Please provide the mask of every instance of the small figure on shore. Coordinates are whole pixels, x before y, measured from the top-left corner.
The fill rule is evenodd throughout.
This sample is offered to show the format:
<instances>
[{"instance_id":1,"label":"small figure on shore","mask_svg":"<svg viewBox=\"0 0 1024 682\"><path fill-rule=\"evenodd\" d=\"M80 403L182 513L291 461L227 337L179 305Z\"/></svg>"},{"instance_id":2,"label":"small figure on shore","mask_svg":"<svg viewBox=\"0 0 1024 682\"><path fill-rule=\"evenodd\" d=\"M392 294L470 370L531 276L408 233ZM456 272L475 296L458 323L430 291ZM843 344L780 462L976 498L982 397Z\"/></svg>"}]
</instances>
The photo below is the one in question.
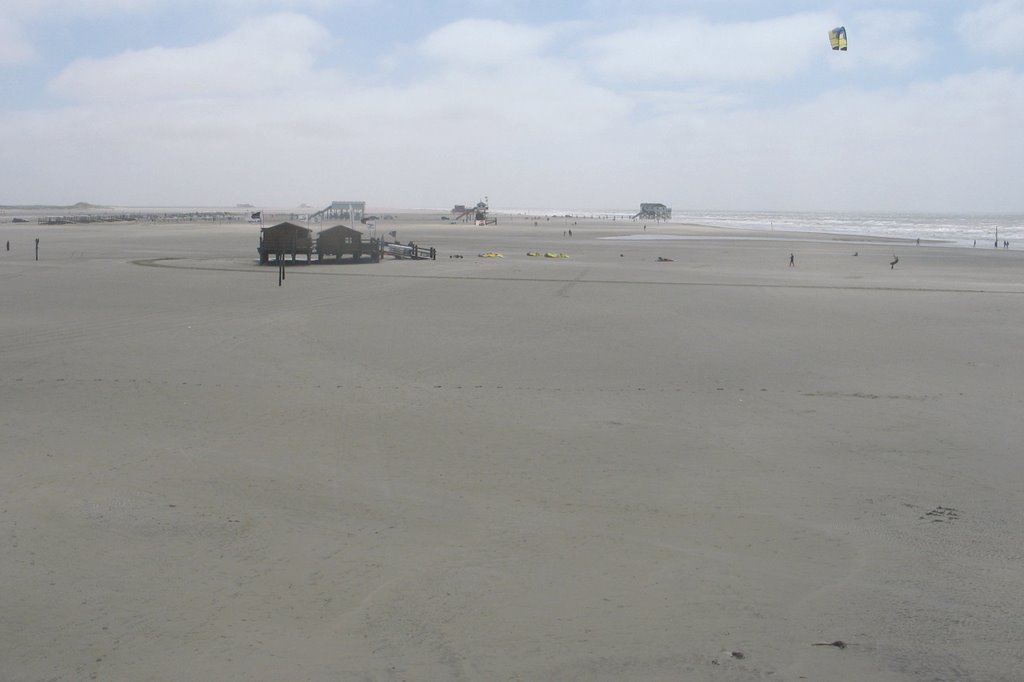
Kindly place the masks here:
<instances>
[{"instance_id":1,"label":"small figure on shore","mask_svg":"<svg viewBox=\"0 0 1024 682\"><path fill-rule=\"evenodd\" d=\"M795 258L793 253L791 253L789 259L789 267L795 267Z\"/></svg>"},{"instance_id":2,"label":"small figure on shore","mask_svg":"<svg viewBox=\"0 0 1024 682\"><path fill-rule=\"evenodd\" d=\"M973 247L975 247L976 249L977 240L975 239L973 243Z\"/></svg>"},{"instance_id":3,"label":"small figure on shore","mask_svg":"<svg viewBox=\"0 0 1024 682\"><path fill-rule=\"evenodd\" d=\"M891 270L894 269L895 263L896 265L899 261L899 257L894 254L894 259L890 262L890 266Z\"/></svg>"},{"instance_id":4,"label":"small figure on shore","mask_svg":"<svg viewBox=\"0 0 1024 682\"><path fill-rule=\"evenodd\" d=\"M570 228L568 231L568 236L571 237L572 237L572 231Z\"/></svg>"},{"instance_id":5,"label":"small figure on shore","mask_svg":"<svg viewBox=\"0 0 1024 682\"><path fill-rule=\"evenodd\" d=\"M920 238L917 238L916 243L916 245L920 246Z\"/></svg>"},{"instance_id":6,"label":"small figure on shore","mask_svg":"<svg viewBox=\"0 0 1024 682\"><path fill-rule=\"evenodd\" d=\"M855 257L857 257L859 254L859 252L856 252L852 255Z\"/></svg>"},{"instance_id":7,"label":"small figure on shore","mask_svg":"<svg viewBox=\"0 0 1024 682\"><path fill-rule=\"evenodd\" d=\"M10 252L10 242L9 239L6 243L6 251Z\"/></svg>"}]
</instances>

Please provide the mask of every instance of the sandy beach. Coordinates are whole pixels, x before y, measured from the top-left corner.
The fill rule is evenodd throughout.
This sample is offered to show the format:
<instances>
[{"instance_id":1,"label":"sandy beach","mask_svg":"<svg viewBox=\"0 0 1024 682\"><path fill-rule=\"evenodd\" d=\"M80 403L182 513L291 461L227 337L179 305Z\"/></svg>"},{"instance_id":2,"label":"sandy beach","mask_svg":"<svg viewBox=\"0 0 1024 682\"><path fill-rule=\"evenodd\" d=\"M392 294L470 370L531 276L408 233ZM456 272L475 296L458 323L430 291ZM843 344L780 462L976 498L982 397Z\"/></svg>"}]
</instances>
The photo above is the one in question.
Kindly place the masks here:
<instances>
[{"instance_id":1,"label":"sandy beach","mask_svg":"<svg viewBox=\"0 0 1024 682\"><path fill-rule=\"evenodd\" d=\"M1019 616L1024 610L1024 470L1022 459L1024 252L887 241L596 220L501 218L496 226L449 225L435 212L405 212L378 229L438 250L438 260L294 266L279 287L276 268L256 264L258 226L242 224L2 224L0 347L0 577L0 680L19 681L335 680L1018 681L1024 678ZM566 253L566 260L526 256L530 251Z\"/></svg>"}]
</instances>

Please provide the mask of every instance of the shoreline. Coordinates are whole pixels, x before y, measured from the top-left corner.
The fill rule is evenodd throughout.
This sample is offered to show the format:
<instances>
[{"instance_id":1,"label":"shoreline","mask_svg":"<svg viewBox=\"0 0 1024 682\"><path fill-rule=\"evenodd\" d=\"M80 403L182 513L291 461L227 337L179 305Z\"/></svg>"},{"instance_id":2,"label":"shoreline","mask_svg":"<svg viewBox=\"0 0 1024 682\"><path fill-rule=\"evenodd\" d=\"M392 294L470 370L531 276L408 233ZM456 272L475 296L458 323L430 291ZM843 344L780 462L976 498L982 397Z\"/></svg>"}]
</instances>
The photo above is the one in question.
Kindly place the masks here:
<instances>
[{"instance_id":1,"label":"shoreline","mask_svg":"<svg viewBox=\"0 0 1024 682\"><path fill-rule=\"evenodd\" d=\"M760 211L708 213L704 220L687 218L684 210L679 216L667 222L645 222L654 230L686 229L698 226L708 229L760 233L790 233L828 235L837 238L851 238L907 240L975 247L979 240L983 246L996 239L995 234L1002 229L1000 240L1009 239L1012 247L1019 237L1024 239L1024 216L1011 213L952 213L944 214L924 212L867 213L768 212ZM311 207L271 208L228 206L99 206L88 204L81 206L0 206L3 224L14 218L26 219L34 225L39 218L52 214L71 216L124 214L144 218L141 222L157 222L175 215L174 221L185 221L190 215L209 214L206 222L222 221L248 223L249 212L260 211L271 223L286 220L303 223L300 217L315 210ZM490 213L513 224L532 221L553 226L559 221L580 220L598 224L643 225L644 221L631 219L627 213L580 212L573 214L559 213L533 213L524 210L495 210ZM448 209L413 208L381 208L371 211L376 214L427 220L449 215ZM844 229L826 226L813 227L799 224L786 224L786 220L808 220L811 216L823 221L855 221ZM766 223L771 216L781 223L771 229L767 224L754 226L740 224L730 225L721 222L758 220ZM902 229L913 233L904 235L885 234L879 230ZM984 221L986 226L969 222L974 220ZM858 219L870 224L856 225ZM938 229L943 234L931 234ZM899 227L906 220L913 221Z\"/></svg>"}]
</instances>

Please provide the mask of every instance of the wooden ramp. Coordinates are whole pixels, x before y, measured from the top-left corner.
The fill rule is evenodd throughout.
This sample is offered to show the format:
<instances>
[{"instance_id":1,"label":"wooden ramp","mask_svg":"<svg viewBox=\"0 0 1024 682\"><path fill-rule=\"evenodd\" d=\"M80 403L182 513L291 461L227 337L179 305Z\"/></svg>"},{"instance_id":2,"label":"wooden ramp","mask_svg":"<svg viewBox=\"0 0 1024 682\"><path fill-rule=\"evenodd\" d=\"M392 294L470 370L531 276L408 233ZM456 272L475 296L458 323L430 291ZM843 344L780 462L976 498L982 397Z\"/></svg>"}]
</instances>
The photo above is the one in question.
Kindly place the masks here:
<instances>
[{"instance_id":1,"label":"wooden ramp","mask_svg":"<svg viewBox=\"0 0 1024 682\"><path fill-rule=\"evenodd\" d=\"M413 243L406 245L395 243L384 243L381 247L381 256L389 255L397 259L425 259L436 260L436 249L432 247L424 247Z\"/></svg>"}]
</instances>

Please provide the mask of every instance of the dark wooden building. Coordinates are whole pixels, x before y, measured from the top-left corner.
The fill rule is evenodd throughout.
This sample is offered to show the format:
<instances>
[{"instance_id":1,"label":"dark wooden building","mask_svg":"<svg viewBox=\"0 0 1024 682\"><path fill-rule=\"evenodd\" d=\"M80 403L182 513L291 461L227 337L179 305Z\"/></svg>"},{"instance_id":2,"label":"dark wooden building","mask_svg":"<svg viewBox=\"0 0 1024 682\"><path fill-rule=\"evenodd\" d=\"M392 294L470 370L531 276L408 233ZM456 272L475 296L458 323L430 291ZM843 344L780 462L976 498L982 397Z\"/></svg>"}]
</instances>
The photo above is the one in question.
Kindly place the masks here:
<instances>
[{"instance_id":1,"label":"dark wooden building","mask_svg":"<svg viewBox=\"0 0 1024 682\"><path fill-rule=\"evenodd\" d=\"M363 244L363 234L357 230L341 224L321 231L318 235L316 241L316 252L318 261L331 256L340 261L344 255L352 255L354 260L359 260L363 254L370 251L370 244Z\"/></svg>"},{"instance_id":2,"label":"dark wooden building","mask_svg":"<svg viewBox=\"0 0 1024 682\"><path fill-rule=\"evenodd\" d=\"M313 249L314 245L312 234L312 230L289 222L285 222L261 229L258 251L261 265L267 263L272 257L276 259L290 255L293 263L299 254L305 255L308 262L312 260Z\"/></svg>"}]
</instances>

